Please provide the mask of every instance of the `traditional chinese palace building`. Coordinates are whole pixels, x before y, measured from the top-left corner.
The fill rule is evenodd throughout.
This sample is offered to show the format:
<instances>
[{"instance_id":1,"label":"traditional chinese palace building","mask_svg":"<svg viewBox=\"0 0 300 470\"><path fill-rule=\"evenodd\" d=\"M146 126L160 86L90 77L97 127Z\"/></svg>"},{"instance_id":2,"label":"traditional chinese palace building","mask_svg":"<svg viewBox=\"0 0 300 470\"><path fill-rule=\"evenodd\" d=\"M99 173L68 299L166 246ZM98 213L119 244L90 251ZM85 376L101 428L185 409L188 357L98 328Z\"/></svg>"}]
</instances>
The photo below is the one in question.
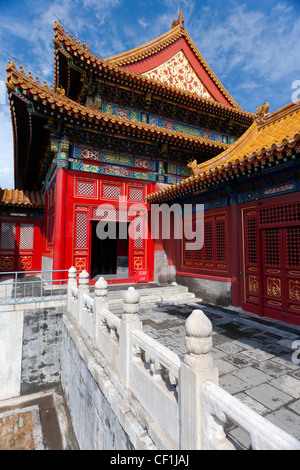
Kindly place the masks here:
<instances>
[{"instance_id":1,"label":"traditional chinese palace building","mask_svg":"<svg viewBox=\"0 0 300 470\"><path fill-rule=\"evenodd\" d=\"M49 86L10 62L7 67L7 82L14 138L15 189L0 191L0 271L64 270L74 265L79 273L84 269L90 273L92 284L101 274L111 283L156 281L185 283L206 302L241 307L247 311L300 325L300 202L299 197L300 105L291 104L270 115L265 104L254 114L244 111L229 94L200 53L187 32L181 13L168 32L144 45L112 57L101 60L91 53L88 46L79 42L58 23L54 24L54 83ZM204 246L200 249L186 250L186 239L153 239L150 219L151 205L162 204L204 204ZM114 223L117 237L100 240L97 230L101 221ZM122 236L128 229L134 232L134 237Z\"/></svg>"}]
</instances>

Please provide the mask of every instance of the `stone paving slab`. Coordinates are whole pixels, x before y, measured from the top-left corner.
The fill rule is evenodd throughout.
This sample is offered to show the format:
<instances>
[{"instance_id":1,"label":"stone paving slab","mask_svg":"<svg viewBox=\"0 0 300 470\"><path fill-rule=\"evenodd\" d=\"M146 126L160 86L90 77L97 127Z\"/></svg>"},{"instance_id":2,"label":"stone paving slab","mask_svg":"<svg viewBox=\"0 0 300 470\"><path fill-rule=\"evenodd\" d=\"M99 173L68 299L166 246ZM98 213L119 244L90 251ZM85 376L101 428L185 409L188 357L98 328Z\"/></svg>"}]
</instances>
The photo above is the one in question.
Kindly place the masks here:
<instances>
[{"instance_id":1,"label":"stone paving slab","mask_svg":"<svg viewBox=\"0 0 300 470\"><path fill-rule=\"evenodd\" d=\"M225 389L255 411L300 440L300 365L293 362L293 344L300 339L300 328L270 319L262 318L252 314L240 313L227 309L204 305L200 302L178 305L174 305L170 302L151 308L141 305L141 315L144 331L181 356L187 352L185 342L185 321L194 309L202 309L212 323L213 327L212 337L213 341L212 355L219 372L219 384ZM232 423L227 423L226 428L228 435L233 441L237 448L248 449L250 442L249 437L246 432Z\"/></svg>"}]
</instances>

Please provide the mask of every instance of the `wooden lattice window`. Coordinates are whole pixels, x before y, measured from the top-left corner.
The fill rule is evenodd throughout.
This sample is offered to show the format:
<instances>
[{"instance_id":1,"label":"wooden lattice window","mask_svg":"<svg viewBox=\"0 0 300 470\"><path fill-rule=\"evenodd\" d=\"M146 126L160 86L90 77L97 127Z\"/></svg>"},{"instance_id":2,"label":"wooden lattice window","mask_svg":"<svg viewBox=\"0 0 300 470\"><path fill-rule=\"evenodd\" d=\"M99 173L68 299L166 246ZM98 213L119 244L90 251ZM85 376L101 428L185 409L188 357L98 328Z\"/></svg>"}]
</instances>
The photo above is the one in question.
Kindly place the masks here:
<instances>
[{"instance_id":1,"label":"wooden lattice window","mask_svg":"<svg viewBox=\"0 0 300 470\"><path fill-rule=\"evenodd\" d=\"M260 209L259 215L259 219L260 225L277 224L295 222L300 221L300 203L294 203L290 204L286 204L277 206L268 207Z\"/></svg>"},{"instance_id":2,"label":"wooden lattice window","mask_svg":"<svg viewBox=\"0 0 300 470\"><path fill-rule=\"evenodd\" d=\"M287 262L289 266L295 266L299 267L300 265L300 226L295 226L297 227L288 227L287 230Z\"/></svg>"},{"instance_id":3,"label":"wooden lattice window","mask_svg":"<svg viewBox=\"0 0 300 470\"><path fill-rule=\"evenodd\" d=\"M13 250L15 247L16 223L2 222L1 227L1 237L0 248L6 250Z\"/></svg>"},{"instance_id":4,"label":"wooden lattice window","mask_svg":"<svg viewBox=\"0 0 300 470\"><path fill-rule=\"evenodd\" d=\"M76 180L76 195L90 197L96 197L96 181L84 180L79 179L81 180Z\"/></svg>"},{"instance_id":5,"label":"wooden lattice window","mask_svg":"<svg viewBox=\"0 0 300 470\"><path fill-rule=\"evenodd\" d=\"M121 197L122 191L122 187L121 185L107 184L103 184L102 189L102 196L103 198L114 199L118 199Z\"/></svg>"},{"instance_id":6,"label":"wooden lattice window","mask_svg":"<svg viewBox=\"0 0 300 470\"><path fill-rule=\"evenodd\" d=\"M279 265L280 263L280 248L279 229L277 228L273 228L265 230L264 235L265 233L265 263L268 265Z\"/></svg>"},{"instance_id":7,"label":"wooden lattice window","mask_svg":"<svg viewBox=\"0 0 300 470\"><path fill-rule=\"evenodd\" d=\"M248 263L253 263L253 264L257 263L257 229L256 218L248 218L247 221L247 253Z\"/></svg>"},{"instance_id":8,"label":"wooden lattice window","mask_svg":"<svg viewBox=\"0 0 300 470\"><path fill-rule=\"evenodd\" d=\"M186 222L186 224L184 228L184 233L185 237L183 242L184 256L185 260L190 264L189 262L193 259L192 252L193 251L187 248L190 242L192 233L192 221L187 222L189 223Z\"/></svg>"},{"instance_id":9,"label":"wooden lattice window","mask_svg":"<svg viewBox=\"0 0 300 470\"><path fill-rule=\"evenodd\" d=\"M217 221L216 224L216 261L221 262L225 262L226 260L226 230L225 221Z\"/></svg>"},{"instance_id":10,"label":"wooden lattice window","mask_svg":"<svg viewBox=\"0 0 300 470\"><path fill-rule=\"evenodd\" d=\"M204 254L205 260L210 261L214 260L213 259L213 226L212 222L208 222L210 223L205 223L204 230Z\"/></svg>"},{"instance_id":11,"label":"wooden lattice window","mask_svg":"<svg viewBox=\"0 0 300 470\"><path fill-rule=\"evenodd\" d=\"M186 236L183 247L183 259L185 264L189 266L194 266L201 270L201 267L207 271L207 269L216 270L220 269L224 270L227 266L227 242L226 215L208 216L204 218L204 235L203 246L201 246L202 240L196 238L194 250L186 250L187 243L190 243L190 239L192 231L195 233L195 217L194 215L190 226L186 228Z\"/></svg>"},{"instance_id":12,"label":"wooden lattice window","mask_svg":"<svg viewBox=\"0 0 300 470\"><path fill-rule=\"evenodd\" d=\"M32 224L20 224L20 237L19 248L22 249L27 249L32 250L33 248L34 234L34 225Z\"/></svg>"},{"instance_id":13,"label":"wooden lattice window","mask_svg":"<svg viewBox=\"0 0 300 470\"><path fill-rule=\"evenodd\" d=\"M141 216L136 216L134 220L133 225L134 235L133 233L134 239L134 248L138 249L139 248L143 248L143 217Z\"/></svg>"},{"instance_id":14,"label":"wooden lattice window","mask_svg":"<svg viewBox=\"0 0 300 470\"><path fill-rule=\"evenodd\" d=\"M142 187L129 187L128 192L128 196L129 200L136 201L144 201L144 188Z\"/></svg>"},{"instance_id":15,"label":"wooden lattice window","mask_svg":"<svg viewBox=\"0 0 300 470\"><path fill-rule=\"evenodd\" d=\"M76 227L75 246L78 248L86 248L87 244L87 233L88 213L86 212L76 212Z\"/></svg>"}]
</instances>

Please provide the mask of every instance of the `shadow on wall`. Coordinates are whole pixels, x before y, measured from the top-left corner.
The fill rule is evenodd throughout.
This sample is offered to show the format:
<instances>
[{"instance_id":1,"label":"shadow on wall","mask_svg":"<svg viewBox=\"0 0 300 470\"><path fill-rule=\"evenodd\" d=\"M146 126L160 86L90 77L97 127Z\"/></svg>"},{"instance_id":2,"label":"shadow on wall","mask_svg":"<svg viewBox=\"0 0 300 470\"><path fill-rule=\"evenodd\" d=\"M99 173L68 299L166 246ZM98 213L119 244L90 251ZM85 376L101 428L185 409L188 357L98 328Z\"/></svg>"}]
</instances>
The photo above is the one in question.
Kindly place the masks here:
<instances>
[{"instance_id":1,"label":"shadow on wall","mask_svg":"<svg viewBox=\"0 0 300 470\"><path fill-rule=\"evenodd\" d=\"M221 281L210 280L185 276L176 276L176 282L181 285L188 287L189 291L195 294L195 296L202 299L203 303L207 303L226 307L230 305L231 293L231 287L229 282Z\"/></svg>"}]
</instances>

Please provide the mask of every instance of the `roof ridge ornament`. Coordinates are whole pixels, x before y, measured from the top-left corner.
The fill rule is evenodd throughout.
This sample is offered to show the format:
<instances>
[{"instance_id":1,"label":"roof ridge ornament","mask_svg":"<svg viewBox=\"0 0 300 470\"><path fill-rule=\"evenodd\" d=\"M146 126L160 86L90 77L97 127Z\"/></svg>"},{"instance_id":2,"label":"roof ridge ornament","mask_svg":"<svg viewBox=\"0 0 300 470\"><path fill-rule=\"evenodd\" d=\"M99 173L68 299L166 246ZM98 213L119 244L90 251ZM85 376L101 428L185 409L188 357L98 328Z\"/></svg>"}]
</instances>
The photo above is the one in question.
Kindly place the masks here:
<instances>
[{"instance_id":1,"label":"roof ridge ornament","mask_svg":"<svg viewBox=\"0 0 300 470\"><path fill-rule=\"evenodd\" d=\"M196 175L200 173L199 172L197 160L193 160L193 162L191 159L187 165L187 167L191 169L192 175Z\"/></svg>"},{"instance_id":2,"label":"roof ridge ornament","mask_svg":"<svg viewBox=\"0 0 300 470\"><path fill-rule=\"evenodd\" d=\"M180 11L178 15L178 19L174 19L171 26L173 28L179 25L180 27L184 29L184 21L182 13L182 11Z\"/></svg>"},{"instance_id":3,"label":"roof ridge ornament","mask_svg":"<svg viewBox=\"0 0 300 470\"><path fill-rule=\"evenodd\" d=\"M270 106L269 103L265 102L262 106L257 108L257 112L255 115L255 121L256 121L258 125L262 125L265 123L266 119L269 115L269 110Z\"/></svg>"}]
</instances>

